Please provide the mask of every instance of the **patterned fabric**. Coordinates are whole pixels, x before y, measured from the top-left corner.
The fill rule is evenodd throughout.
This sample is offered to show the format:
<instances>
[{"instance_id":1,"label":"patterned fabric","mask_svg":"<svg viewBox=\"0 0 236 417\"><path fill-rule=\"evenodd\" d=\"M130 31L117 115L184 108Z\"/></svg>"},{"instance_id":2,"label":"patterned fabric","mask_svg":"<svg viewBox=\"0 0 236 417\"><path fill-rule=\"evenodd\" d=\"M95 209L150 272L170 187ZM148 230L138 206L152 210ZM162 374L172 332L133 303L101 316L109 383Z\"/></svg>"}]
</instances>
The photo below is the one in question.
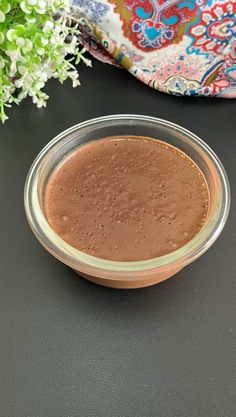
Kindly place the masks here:
<instances>
[{"instance_id":1,"label":"patterned fabric","mask_svg":"<svg viewBox=\"0 0 236 417\"><path fill-rule=\"evenodd\" d=\"M71 0L74 14L79 22L81 33L81 41L92 54L103 61L124 67L132 74L148 85L163 92L179 95L210 96L236 98L236 0L92 0Z\"/></svg>"}]
</instances>

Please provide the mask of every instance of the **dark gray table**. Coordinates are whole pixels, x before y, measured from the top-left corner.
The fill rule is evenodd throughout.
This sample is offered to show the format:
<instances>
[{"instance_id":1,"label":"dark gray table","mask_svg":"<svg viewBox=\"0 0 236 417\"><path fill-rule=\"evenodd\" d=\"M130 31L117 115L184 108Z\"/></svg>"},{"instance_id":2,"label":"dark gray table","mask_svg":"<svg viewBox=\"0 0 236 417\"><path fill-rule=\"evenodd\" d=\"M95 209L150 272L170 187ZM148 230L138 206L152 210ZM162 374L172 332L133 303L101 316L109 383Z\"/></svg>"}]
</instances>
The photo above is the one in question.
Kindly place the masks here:
<instances>
[{"instance_id":1,"label":"dark gray table","mask_svg":"<svg viewBox=\"0 0 236 417\"><path fill-rule=\"evenodd\" d=\"M180 98L160 94L141 84L124 71L95 62L93 69L80 67L82 88L72 89L69 84L62 86L53 81L46 87L51 96L47 109L38 110L28 101L10 112L11 119L4 127L0 126L0 182L1 196L0 229L0 298L1 345L0 370L2 387L0 416L8 417L236 417L235 384L235 311L236 296L235 289L236 261L235 253L236 237L235 202L236 176L236 101ZM120 291L99 287L86 281L49 255L34 238L25 219L23 205L23 188L26 174L32 161L42 147L61 130L86 119L107 114L126 113L139 113L161 117L182 125L199 135L216 151L227 169L231 185L233 199L230 218L222 235L209 252L171 279L159 285L143 290Z\"/></svg>"}]
</instances>

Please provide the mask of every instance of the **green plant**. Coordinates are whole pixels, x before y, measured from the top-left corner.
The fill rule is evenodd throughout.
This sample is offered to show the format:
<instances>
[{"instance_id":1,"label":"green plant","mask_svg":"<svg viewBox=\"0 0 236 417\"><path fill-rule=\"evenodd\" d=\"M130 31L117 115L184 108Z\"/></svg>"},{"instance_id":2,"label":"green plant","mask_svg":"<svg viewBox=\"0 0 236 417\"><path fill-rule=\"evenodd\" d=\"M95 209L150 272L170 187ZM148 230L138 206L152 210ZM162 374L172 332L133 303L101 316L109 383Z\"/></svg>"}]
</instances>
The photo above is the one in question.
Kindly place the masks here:
<instances>
[{"instance_id":1,"label":"green plant","mask_svg":"<svg viewBox=\"0 0 236 417\"><path fill-rule=\"evenodd\" d=\"M19 104L25 97L30 96L33 102L39 107L46 106L47 94L42 90L47 80L51 78L56 78L62 83L68 78L72 80L73 87L80 85L78 73L75 66L82 60L89 66L91 62L84 57L84 49L79 50L77 24L68 25L68 18L70 11L69 0L0 0L0 119L3 123L8 117L5 112L6 107L10 107L12 103Z\"/></svg>"}]
</instances>

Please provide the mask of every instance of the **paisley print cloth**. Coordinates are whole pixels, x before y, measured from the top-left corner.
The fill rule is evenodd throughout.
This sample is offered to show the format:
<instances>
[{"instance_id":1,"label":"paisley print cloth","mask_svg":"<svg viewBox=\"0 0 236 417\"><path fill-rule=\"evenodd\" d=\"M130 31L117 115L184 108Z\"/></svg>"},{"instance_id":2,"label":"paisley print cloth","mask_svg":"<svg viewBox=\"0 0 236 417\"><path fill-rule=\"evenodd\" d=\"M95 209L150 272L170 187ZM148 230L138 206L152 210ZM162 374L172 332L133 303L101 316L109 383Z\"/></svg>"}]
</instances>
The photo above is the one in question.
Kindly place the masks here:
<instances>
[{"instance_id":1,"label":"paisley print cloth","mask_svg":"<svg viewBox=\"0 0 236 417\"><path fill-rule=\"evenodd\" d=\"M81 33L81 41L94 56L103 61L126 68L129 72L150 86L161 91L177 95L210 96L236 98L236 0L101 0L72 0L72 13L79 22Z\"/></svg>"}]
</instances>

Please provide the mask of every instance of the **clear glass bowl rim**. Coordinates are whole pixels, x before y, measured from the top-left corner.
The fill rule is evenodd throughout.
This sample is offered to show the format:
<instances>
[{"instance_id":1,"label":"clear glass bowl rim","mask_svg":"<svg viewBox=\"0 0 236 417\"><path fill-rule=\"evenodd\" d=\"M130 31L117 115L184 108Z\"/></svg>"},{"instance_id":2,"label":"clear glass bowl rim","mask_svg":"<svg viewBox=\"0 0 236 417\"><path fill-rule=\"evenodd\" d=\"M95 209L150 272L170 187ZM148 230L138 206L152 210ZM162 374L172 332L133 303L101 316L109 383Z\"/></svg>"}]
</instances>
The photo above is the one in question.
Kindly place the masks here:
<instances>
[{"instance_id":1,"label":"clear glass bowl rim","mask_svg":"<svg viewBox=\"0 0 236 417\"><path fill-rule=\"evenodd\" d=\"M135 272L136 279L153 273L153 271L164 272L181 265L181 268L195 260L211 247L220 234L226 222L228 216L230 205L230 189L227 175L223 166L219 159L214 152L204 141L194 134L186 129L174 123L158 118L144 115L132 114L117 114L91 119L75 125L65 130L59 134L44 147L35 159L30 169L26 179L24 193L24 201L26 216L33 232L44 247L57 258L72 268L85 274L110 277L116 279L124 277L132 277ZM107 260L94 257L78 250L68 244L57 235L49 225L41 209L38 198L38 178L41 167L47 156L58 143L65 144L71 134L72 135L84 127L95 127L99 124L111 126L111 123L125 122L132 125L132 122L151 122L160 126L167 127L184 135L189 143L197 144L213 164L217 172L219 180L221 184L223 197L221 203L219 214L214 220L210 217L206 222L199 233L189 242L180 248L166 255L160 257L142 261L130 262L120 262Z\"/></svg>"}]
</instances>

